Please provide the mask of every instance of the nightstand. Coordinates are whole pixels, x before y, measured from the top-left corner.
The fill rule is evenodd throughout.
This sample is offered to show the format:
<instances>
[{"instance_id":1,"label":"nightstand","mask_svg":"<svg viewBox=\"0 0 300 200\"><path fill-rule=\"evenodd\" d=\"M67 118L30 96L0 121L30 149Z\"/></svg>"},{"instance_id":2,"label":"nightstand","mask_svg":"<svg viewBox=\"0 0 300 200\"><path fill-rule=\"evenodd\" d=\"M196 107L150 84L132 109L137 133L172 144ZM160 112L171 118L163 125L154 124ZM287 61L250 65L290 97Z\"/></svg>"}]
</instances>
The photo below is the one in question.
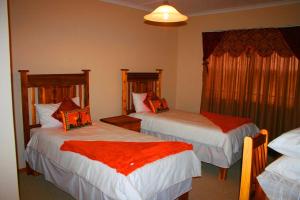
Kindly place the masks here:
<instances>
[{"instance_id":1,"label":"nightstand","mask_svg":"<svg viewBox=\"0 0 300 200\"><path fill-rule=\"evenodd\" d=\"M140 132L141 123L141 119L136 118L125 115L120 115L122 116L118 116L105 118L100 119L100 121L114 125L120 127L131 130L135 131Z\"/></svg>"}]
</instances>

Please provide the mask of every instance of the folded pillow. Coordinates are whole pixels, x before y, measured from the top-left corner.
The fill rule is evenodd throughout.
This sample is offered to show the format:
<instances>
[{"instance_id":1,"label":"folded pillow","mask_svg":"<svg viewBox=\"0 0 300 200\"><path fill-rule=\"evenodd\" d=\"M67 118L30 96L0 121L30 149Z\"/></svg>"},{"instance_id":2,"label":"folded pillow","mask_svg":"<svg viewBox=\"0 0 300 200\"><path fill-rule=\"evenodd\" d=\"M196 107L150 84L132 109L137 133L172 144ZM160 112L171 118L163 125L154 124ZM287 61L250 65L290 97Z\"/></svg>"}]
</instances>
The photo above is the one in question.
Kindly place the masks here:
<instances>
[{"instance_id":1,"label":"folded pillow","mask_svg":"<svg viewBox=\"0 0 300 200\"><path fill-rule=\"evenodd\" d=\"M62 125L62 123L58 120L52 117L52 114L58 109L62 102L54 104L35 104L35 106L37 113L38 118L42 128L61 127ZM79 97L76 97L72 98L72 100L75 104L79 106Z\"/></svg>"},{"instance_id":2,"label":"folded pillow","mask_svg":"<svg viewBox=\"0 0 300 200\"><path fill-rule=\"evenodd\" d=\"M61 122L63 122L61 114L62 111L68 111L76 109L78 109L81 107L77 105L76 105L72 99L67 97L67 98L64 99L57 110L52 114L52 117L56 119Z\"/></svg>"},{"instance_id":3,"label":"folded pillow","mask_svg":"<svg viewBox=\"0 0 300 200\"><path fill-rule=\"evenodd\" d=\"M90 125L92 124L91 119L90 112L90 108L88 107L86 107L82 109L78 109L67 111L61 111L61 115L62 117L64 130L67 131L76 128L78 128Z\"/></svg>"},{"instance_id":4,"label":"folded pillow","mask_svg":"<svg viewBox=\"0 0 300 200\"><path fill-rule=\"evenodd\" d=\"M165 98L162 98L161 101L161 105L163 110L165 111L169 110L169 107L167 102Z\"/></svg>"},{"instance_id":5,"label":"folded pillow","mask_svg":"<svg viewBox=\"0 0 300 200\"><path fill-rule=\"evenodd\" d=\"M284 156L282 156L267 166L265 170L271 172L289 179L292 180L299 182L300 180L300 159L296 158L294 158L283 155Z\"/></svg>"},{"instance_id":6,"label":"folded pillow","mask_svg":"<svg viewBox=\"0 0 300 200\"><path fill-rule=\"evenodd\" d=\"M148 93L147 91L147 95L144 101L144 104L151 110L152 110L151 106L149 102L151 100L159 100L160 98L156 96L156 95L153 91L149 91Z\"/></svg>"},{"instance_id":7,"label":"folded pillow","mask_svg":"<svg viewBox=\"0 0 300 200\"><path fill-rule=\"evenodd\" d=\"M300 128L296 128L298 129L295 129L285 133L271 141L268 146L274 150L284 155L300 159Z\"/></svg>"},{"instance_id":8,"label":"folded pillow","mask_svg":"<svg viewBox=\"0 0 300 200\"><path fill-rule=\"evenodd\" d=\"M157 99L155 100L148 100L150 107L152 112L155 113L164 112L169 110L167 102L165 99Z\"/></svg>"},{"instance_id":9,"label":"folded pillow","mask_svg":"<svg viewBox=\"0 0 300 200\"><path fill-rule=\"evenodd\" d=\"M148 100L148 102L150 106L152 112L154 113L158 113L161 106L161 101L159 100Z\"/></svg>"},{"instance_id":10,"label":"folded pillow","mask_svg":"<svg viewBox=\"0 0 300 200\"><path fill-rule=\"evenodd\" d=\"M133 102L135 109L136 112L148 112L151 110L145 105L144 100L146 99L147 95L147 93L136 93L132 92Z\"/></svg>"}]
</instances>

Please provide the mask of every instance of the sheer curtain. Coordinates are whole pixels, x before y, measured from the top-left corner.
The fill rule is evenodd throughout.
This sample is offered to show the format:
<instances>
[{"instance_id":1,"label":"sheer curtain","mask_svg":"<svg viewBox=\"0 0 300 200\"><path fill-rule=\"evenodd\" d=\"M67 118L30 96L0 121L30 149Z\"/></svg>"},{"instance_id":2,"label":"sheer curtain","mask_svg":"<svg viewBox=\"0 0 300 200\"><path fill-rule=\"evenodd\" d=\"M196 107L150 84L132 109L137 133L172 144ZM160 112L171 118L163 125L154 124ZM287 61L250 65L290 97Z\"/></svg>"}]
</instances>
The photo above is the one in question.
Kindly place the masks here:
<instances>
[{"instance_id":1,"label":"sheer curtain","mask_svg":"<svg viewBox=\"0 0 300 200\"><path fill-rule=\"evenodd\" d=\"M237 56L227 52L220 54L212 54L207 58L207 63L208 70L205 70L203 76L203 89L201 105L201 111L207 111L238 116L249 117L257 124L259 128L264 128L269 130L271 138L275 138L282 133L289 130L300 126L300 63L298 58L294 56L281 56L275 51L267 56L262 56L250 48Z\"/></svg>"}]
</instances>

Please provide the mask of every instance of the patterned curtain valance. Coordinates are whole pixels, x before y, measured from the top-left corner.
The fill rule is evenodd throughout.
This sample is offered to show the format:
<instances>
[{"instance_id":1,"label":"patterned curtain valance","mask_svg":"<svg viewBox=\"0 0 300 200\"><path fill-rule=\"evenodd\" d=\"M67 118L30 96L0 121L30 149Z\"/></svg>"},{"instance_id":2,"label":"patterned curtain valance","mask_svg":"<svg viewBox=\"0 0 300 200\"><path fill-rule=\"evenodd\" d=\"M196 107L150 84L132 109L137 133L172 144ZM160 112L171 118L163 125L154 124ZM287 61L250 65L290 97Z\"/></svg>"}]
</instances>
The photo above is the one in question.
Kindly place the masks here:
<instances>
[{"instance_id":1,"label":"patterned curtain valance","mask_svg":"<svg viewBox=\"0 0 300 200\"><path fill-rule=\"evenodd\" d=\"M250 51L254 51L260 55L265 57L270 55L274 52L278 53L281 57L290 57L294 55L300 60L300 27L290 27L288 28L271 28L257 29L237 30L218 32L207 32L203 33L203 56L204 64L207 65L207 61L208 57L212 54L216 56L220 56L227 52L233 56L239 56L243 53L246 53Z\"/></svg>"},{"instance_id":2,"label":"patterned curtain valance","mask_svg":"<svg viewBox=\"0 0 300 200\"><path fill-rule=\"evenodd\" d=\"M285 40L297 58L300 59L300 26L296 26L298 27L279 28L278 28L279 30L282 34Z\"/></svg>"}]
</instances>

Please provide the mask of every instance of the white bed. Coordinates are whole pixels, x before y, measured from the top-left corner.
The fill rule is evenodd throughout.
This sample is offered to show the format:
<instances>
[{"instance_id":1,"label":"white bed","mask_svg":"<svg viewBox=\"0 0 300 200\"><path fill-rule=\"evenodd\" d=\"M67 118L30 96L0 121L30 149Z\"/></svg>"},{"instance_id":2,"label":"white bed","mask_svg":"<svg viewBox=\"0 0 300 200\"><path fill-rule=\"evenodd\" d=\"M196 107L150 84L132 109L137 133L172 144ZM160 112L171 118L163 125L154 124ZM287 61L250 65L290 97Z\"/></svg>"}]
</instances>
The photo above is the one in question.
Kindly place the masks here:
<instances>
[{"instance_id":1,"label":"white bed","mask_svg":"<svg viewBox=\"0 0 300 200\"><path fill-rule=\"evenodd\" d=\"M175 110L170 110L170 111L159 113L146 112L136 113L131 113L130 116L142 119L141 130L144 133L156 136L162 139L180 141L185 141L193 144L195 153L200 160L217 166L223 168L228 168L238 160L240 159L242 154L243 140L245 136L252 136L258 133L260 131L254 123L248 123L243 125L224 134L221 129L210 121L205 117L199 114Z\"/></svg>"},{"instance_id":2,"label":"white bed","mask_svg":"<svg viewBox=\"0 0 300 200\"><path fill-rule=\"evenodd\" d=\"M261 187L267 196L271 200L300 200L300 127L295 129L288 131L282 134L278 137L271 141L268 145L268 147L282 154L283 155L268 165L263 173L257 177L259 183Z\"/></svg>"},{"instance_id":3,"label":"white bed","mask_svg":"<svg viewBox=\"0 0 300 200\"><path fill-rule=\"evenodd\" d=\"M60 128L36 128L31 130L31 138L26 149L26 160L33 169L43 174L47 180L53 183L77 199L132 199L136 200L145 199L163 199L161 200L174 199L191 190L192 177L201 176L200 162L192 151L186 151L163 158L136 170L127 176L122 175L115 170L100 162L91 160L86 157L76 153L70 152L63 152L58 150L65 140L91 140L114 141L138 141L142 142L151 141L160 141L156 138L100 122L86 127L70 131L66 133Z\"/></svg>"}]
</instances>

